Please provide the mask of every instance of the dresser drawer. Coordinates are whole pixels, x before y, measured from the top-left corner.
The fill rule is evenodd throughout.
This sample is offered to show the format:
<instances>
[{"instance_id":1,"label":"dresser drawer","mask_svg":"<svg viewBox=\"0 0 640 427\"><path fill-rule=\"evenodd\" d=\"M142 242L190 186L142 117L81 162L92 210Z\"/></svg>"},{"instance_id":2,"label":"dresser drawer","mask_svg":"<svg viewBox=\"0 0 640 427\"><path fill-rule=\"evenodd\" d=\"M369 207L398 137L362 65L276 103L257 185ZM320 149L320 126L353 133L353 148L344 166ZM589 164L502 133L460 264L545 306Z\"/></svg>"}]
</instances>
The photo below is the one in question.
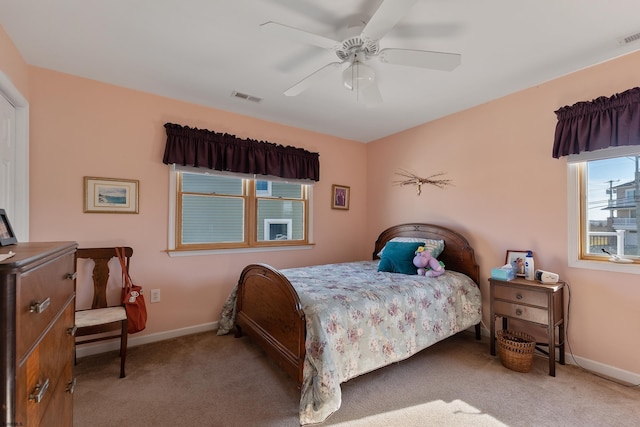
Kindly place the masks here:
<instances>
[{"instance_id":1,"label":"dresser drawer","mask_svg":"<svg viewBox=\"0 0 640 427\"><path fill-rule=\"evenodd\" d=\"M51 401L46 412L42 418L38 427L73 427L73 397L71 381L73 368L70 364L68 368L68 375L63 375L52 395Z\"/></svg>"},{"instance_id":2,"label":"dresser drawer","mask_svg":"<svg viewBox=\"0 0 640 427\"><path fill-rule=\"evenodd\" d=\"M23 421L23 425L28 426L55 425L61 426L62 414L68 412L72 405L72 398L68 389L73 377L73 357L74 337L68 332L74 325L74 304L70 303L48 332L30 354L26 360L19 368L17 398L22 410L17 419Z\"/></svg>"},{"instance_id":3,"label":"dresser drawer","mask_svg":"<svg viewBox=\"0 0 640 427\"><path fill-rule=\"evenodd\" d=\"M511 287L507 287L496 285L494 288L494 298L510 301L520 304L526 304L533 305L544 308L548 308L548 294L545 292L540 292L533 290L522 289Z\"/></svg>"},{"instance_id":4,"label":"dresser drawer","mask_svg":"<svg viewBox=\"0 0 640 427\"><path fill-rule=\"evenodd\" d=\"M26 272L20 279L18 314L17 325L20 332L17 339L17 359L21 360L54 318L68 301L74 292L74 283L72 275L74 271L74 254L70 253Z\"/></svg>"},{"instance_id":5,"label":"dresser drawer","mask_svg":"<svg viewBox=\"0 0 640 427\"><path fill-rule=\"evenodd\" d=\"M549 313L547 309L543 309L502 301L494 301L494 314L500 316L506 316L536 323L547 325L549 321Z\"/></svg>"}]
</instances>

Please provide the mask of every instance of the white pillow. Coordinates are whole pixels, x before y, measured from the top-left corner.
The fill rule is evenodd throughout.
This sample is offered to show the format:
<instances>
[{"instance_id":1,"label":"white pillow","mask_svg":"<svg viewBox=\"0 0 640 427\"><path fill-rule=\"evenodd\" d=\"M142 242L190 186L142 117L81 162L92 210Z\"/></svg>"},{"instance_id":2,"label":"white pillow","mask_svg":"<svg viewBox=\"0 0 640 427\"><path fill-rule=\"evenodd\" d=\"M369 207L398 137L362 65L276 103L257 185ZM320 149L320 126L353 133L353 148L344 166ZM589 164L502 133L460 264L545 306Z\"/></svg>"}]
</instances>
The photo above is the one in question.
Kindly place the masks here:
<instances>
[{"instance_id":1,"label":"white pillow","mask_svg":"<svg viewBox=\"0 0 640 427\"><path fill-rule=\"evenodd\" d=\"M395 242L420 242L425 244L425 249L431 252L431 254L435 259L442 253L445 247L444 240L438 240L421 238L411 237L396 237L389 240ZM381 251L377 255L381 257L384 250L384 246Z\"/></svg>"}]
</instances>

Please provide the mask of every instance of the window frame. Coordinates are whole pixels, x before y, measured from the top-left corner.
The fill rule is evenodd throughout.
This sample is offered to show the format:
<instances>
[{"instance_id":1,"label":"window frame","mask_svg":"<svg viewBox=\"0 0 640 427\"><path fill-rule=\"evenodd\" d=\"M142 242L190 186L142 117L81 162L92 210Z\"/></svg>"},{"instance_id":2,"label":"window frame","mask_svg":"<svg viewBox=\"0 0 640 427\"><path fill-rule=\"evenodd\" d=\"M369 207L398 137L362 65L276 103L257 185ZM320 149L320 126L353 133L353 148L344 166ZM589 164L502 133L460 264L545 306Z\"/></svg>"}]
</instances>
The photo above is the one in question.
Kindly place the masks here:
<instances>
[{"instance_id":1,"label":"window frame","mask_svg":"<svg viewBox=\"0 0 640 427\"><path fill-rule=\"evenodd\" d=\"M567 165L568 237L568 267L596 270L640 274L640 260L636 260L630 264L617 263L609 261L607 256L583 256L583 243L584 229L587 218L585 210L586 199L585 194L587 185L585 178L584 169L588 161L619 157L640 155L640 146L626 146L622 147L615 147L568 156Z\"/></svg>"},{"instance_id":2,"label":"window frame","mask_svg":"<svg viewBox=\"0 0 640 427\"><path fill-rule=\"evenodd\" d=\"M181 172L204 174L208 173L199 168L170 164L168 247L167 251L170 256L178 256L201 255L218 253L257 252L283 250L310 249L313 245L313 181L303 180L290 180L274 177L255 176L251 174L242 174L218 171L211 171L212 175L226 176L243 180L243 188L245 204L244 223L245 238L243 242L233 243L190 244L186 245L179 244L181 237L181 202L180 181L179 177ZM255 182L265 180L286 182L300 184L302 188L301 198L294 201L303 203L303 224L305 239L297 240L260 240L257 234L258 213L257 209L259 200L269 199L276 200L281 199L257 194Z\"/></svg>"}]
</instances>

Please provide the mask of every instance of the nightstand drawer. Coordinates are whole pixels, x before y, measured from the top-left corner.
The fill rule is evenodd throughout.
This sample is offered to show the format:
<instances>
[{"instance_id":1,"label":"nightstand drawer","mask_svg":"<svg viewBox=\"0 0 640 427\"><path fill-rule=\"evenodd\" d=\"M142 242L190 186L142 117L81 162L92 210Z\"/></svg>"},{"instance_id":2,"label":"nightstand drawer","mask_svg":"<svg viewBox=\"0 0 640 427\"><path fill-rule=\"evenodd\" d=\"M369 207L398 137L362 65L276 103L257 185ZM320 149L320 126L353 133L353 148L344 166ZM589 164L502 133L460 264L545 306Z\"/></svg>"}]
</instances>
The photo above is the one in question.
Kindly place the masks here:
<instances>
[{"instance_id":1,"label":"nightstand drawer","mask_svg":"<svg viewBox=\"0 0 640 427\"><path fill-rule=\"evenodd\" d=\"M536 308L502 301L494 301L494 314L500 316L507 316L532 322L547 325L549 321L549 313L547 309Z\"/></svg>"},{"instance_id":2,"label":"nightstand drawer","mask_svg":"<svg viewBox=\"0 0 640 427\"><path fill-rule=\"evenodd\" d=\"M494 288L494 298L510 301L520 304L526 304L533 305L544 308L548 308L548 294L545 292L539 292L531 290L527 290L511 287L507 287L496 285Z\"/></svg>"}]
</instances>

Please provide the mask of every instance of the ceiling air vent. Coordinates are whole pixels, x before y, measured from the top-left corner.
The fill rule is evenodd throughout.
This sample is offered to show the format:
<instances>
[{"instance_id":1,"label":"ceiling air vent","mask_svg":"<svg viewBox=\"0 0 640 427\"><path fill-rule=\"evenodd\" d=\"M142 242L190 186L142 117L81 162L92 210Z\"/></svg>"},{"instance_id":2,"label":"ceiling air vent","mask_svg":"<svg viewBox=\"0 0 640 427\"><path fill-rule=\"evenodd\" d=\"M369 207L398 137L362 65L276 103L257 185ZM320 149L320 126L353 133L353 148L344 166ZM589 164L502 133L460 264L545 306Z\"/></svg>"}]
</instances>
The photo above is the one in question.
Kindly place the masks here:
<instances>
[{"instance_id":1,"label":"ceiling air vent","mask_svg":"<svg viewBox=\"0 0 640 427\"><path fill-rule=\"evenodd\" d=\"M240 92L235 91L232 93L232 97L234 97L248 101L254 102L257 103L261 102L263 100L261 98L242 93Z\"/></svg>"},{"instance_id":2,"label":"ceiling air vent","mask_svg":"<svg viewBox=\"0 0 640 427\"><path fill-rule=\"evenodd\" d=\"M640 32L637 32L633 34L618 38L618 40L619 44L623 46L640 40Z\"/></svg>"}]
</instances>

